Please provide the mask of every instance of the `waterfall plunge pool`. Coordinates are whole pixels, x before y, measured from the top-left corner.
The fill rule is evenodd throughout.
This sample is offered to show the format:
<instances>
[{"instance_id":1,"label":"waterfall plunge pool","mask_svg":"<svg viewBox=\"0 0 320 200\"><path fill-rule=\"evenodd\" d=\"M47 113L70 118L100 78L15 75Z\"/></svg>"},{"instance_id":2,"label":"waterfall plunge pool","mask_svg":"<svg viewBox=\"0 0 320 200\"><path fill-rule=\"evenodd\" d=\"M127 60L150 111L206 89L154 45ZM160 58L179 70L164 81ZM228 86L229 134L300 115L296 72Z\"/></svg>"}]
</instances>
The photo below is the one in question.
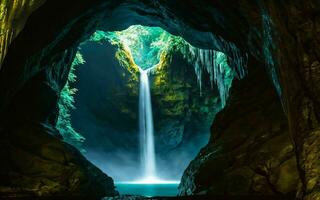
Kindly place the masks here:
<instances>
[{"instance_id":1,"label":"waterfall plunge pool","mask_svg":"<svg viewBox=\"0 0 320 200\"><path fill-rule=\"evenodd\" d=\"M155 183L149 182L138 181L136 182L123 182L115 183L116 189L117 190L118 190L121 195L136 195L149 197L164 196L170 197L171 196L177 196L178 194L178 189L179 181L165 181L153 182Z\"/></svg>"}]
</instances>

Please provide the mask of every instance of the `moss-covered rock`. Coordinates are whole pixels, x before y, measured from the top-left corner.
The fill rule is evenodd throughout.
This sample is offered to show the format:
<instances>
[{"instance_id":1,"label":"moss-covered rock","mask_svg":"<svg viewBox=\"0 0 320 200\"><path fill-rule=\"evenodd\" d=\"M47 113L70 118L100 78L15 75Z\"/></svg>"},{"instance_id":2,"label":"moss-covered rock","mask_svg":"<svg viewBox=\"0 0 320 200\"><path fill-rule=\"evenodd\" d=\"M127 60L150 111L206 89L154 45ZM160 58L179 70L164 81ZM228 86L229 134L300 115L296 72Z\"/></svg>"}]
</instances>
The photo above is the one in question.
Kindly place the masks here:
<instances>
[{"instance_id":1,"label":"moss-covered rock","mask_svg":"<svg viewBox=\"0 0 320 200\"><path fill-rule=\"evenodd\" d=\"M158 67L152 75L152 81L151 88L155 119L155 126L157 137L159 137L161 141L159 145L163 145L170 149L179 146L187 140L202 134L203 134L204 139L206 134L208 134L211 123L215 115L221 108L216 86L212 89L210 86L209 80L204 81L203 95L200 94L200 90L197 78L193 66L187 63L179 53L173 55L170 64L161 64L162 68ZM176 141L173 141L173 136L176 135ZM206 77L208 80L208 73Z\"/></svg>"}]
</instances>

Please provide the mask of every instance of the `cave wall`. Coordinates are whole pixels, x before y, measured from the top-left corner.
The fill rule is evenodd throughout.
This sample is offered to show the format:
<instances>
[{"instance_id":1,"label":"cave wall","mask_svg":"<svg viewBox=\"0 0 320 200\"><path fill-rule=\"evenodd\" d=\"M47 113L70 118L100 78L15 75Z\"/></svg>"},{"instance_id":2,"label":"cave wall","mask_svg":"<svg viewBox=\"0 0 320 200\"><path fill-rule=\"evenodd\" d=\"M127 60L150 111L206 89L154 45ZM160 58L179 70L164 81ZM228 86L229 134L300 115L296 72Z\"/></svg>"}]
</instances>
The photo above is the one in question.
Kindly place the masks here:
<instances>
[{"instance_id":1,"label":"cave wall","mask_svg":"<svg viewBox=\"0 0 320 200\"><path fill-rule=\"evenodd\" d=\"M275 9L276 3L270 5L270 13L276 26L277 35L281 35L278 39L276 44L280 51L275 51L276 60L279 66L279 72L280 80L283 90L283 100L289 123L289 129L293 138L297 155L298 165L300 175L303 185L298 197L305 196L305 199L315 199L319 198L319 176L320 170L319 128L319 79L319 42L319 10L320 6L318 1L313 1L303 2L295 1L288 5L284 4L282 9Z\"/></svg>"},{"instance_id":2,"label":"cave wall","mask_svg":"<svg viewBox=\"0 0 320 200\"><path fill-rule=\"evenodd\" d=\"M281 98L288 120L290 134L293 139L302 186L299 194L307 199L314 199L319 198L320 164L319 141L319 101L320 88L319 79L319 16L320 2L316 0L304 1L295 0L289 1L284 0L256 1L235 1L231 0L219 1L204 0L199 2L194 0L183 1L108 1L90 0L78 2L76 7L73 2L47 0L28 20L25 27L11 44L1 69L0 76L0 98L1 128L17 120L27 123L31 121L54 123L54 101L65 82L67 72L79 42L84 40L97 28L108 30L121 29L131 24L158 25L172 33L181 35L193 44L200 47L208 47L222 51L232 56L231 45L224 42L231 41L238 47L268 66L274 76L278 71L278 77L281 88ZM31 102L46 102L47 97L42 97L41 93L52 90L52 105L36 104ZM28 83L33 81L35 85L43 85L43 88L26 92ZM9 112L15 107L23 108L13 112ZM36 101L31 97L38 97ZM42 79L37 78L41 75Z\"/></svg>"},{"instance_id":3,"label":"cave wall","mask_svg":"<svg viewBox=\"0 0 320 200\"><path fill-rule=\"evenodd\" d=\"M19 33L23 28L27 19L32 13L35 10L45 2L45 0L23 1L25 0L14 0L12 1L1 1L0 4L0 60L0 68L1 70L2 63L7 52L9 46L12 41Z\"/></svg>"},{"instance_id":4,"label":"cave wall","mask_svg":"<svg viewBox=\"0 0 320 200\"><path fill-rule=\"evenodd\" d=\"M262 67L252 67L259 63L250 62L250 67L248 76L243 80L235 80L230 93L230 98L227 105L222 111L218 113L211 127L211 137L209 142L200 152L197 156L190 164L184 173L179 189L180 195L204 194L215 195L247 195L247 194L264 196L266 195L288 197L294 197L300 185L300 182L293 145L290 137L287 119L283 111L276 92Z\"/></svg>"},{"instance_id":5,"label":"cave wall","mask_svg":"<svg viewBox=\"0 0 320 200\"><path fill-rule=\"evenodd\" d=\"M49 127L45 127L37 125L29 125L17 124L16 127L8 129L1 129L1 140L0 155L2 160L0 168L0 197L3 199L36 199L34 197L70 199L100 199L106 196L113 196L117 194L115 190L113 179L105 174L91 163L85 159L83 155L75 148L63 142L58 138L50 136L52 131Z\"/></svg>"}]
</instances>

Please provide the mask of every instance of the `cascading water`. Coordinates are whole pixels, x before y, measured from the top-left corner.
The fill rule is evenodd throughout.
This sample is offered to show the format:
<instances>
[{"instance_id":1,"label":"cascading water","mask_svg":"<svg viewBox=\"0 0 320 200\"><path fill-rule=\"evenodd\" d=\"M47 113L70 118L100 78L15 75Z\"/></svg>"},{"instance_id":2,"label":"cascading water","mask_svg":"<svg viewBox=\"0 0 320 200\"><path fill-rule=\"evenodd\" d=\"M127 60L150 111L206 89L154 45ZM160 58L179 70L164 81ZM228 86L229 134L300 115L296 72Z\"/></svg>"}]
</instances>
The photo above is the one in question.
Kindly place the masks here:
<instances>
[{"instance_id":1,"label":"cascading water","mask_svg":"<svg viewBox=\"0 0 320 200\"><path fill-rule=\"evenodd\" d=\"M142 171L143 169L142 179L141 179L133 183L146 184L178 184L179 181L166 180L162 180L157 174L156 163L156 158L154 137L153 116L151 98L149 78L149 74L153 68L145 69L144 70L140 68L140 74L139 109L139 117L140 139L141 159Z\"/></svg>"},{"instance_id":2,"label":"cascading water","mask_svg":"<svg viewBox=\"0 0 320 200\"><path fill-rule=\"evenodd\" d=\"M157 179L156 172L156 160L155 151L154 138L153 115L152 110L151 99L148 74L149 70L144 70L140 69L140 85L139 108L139 118L140 138L141 158L142 168L144 172L144 180L149 181Z\"/></svg>"}]
</instances>

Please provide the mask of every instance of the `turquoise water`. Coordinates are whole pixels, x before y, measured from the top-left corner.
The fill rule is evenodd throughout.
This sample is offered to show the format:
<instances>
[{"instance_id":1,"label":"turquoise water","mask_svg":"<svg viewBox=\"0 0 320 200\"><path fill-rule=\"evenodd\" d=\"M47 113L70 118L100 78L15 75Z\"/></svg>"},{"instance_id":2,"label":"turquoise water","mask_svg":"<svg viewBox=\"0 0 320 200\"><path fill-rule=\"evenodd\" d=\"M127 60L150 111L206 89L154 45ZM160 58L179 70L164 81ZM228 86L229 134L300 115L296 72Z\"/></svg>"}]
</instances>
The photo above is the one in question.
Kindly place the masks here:
<instances>
[{"instance_id":1,"label":"turquoise water","mask_svg":"<svg viewBox=\"0 0 320 200\"><path fill-rule=\"evenodd\" d=\"M116 190L122 195L138 195L150 197L159 196L177 196L178 192L178 184L134 184L120 183L116 183Z\"/></svg>"}]
</instances>

